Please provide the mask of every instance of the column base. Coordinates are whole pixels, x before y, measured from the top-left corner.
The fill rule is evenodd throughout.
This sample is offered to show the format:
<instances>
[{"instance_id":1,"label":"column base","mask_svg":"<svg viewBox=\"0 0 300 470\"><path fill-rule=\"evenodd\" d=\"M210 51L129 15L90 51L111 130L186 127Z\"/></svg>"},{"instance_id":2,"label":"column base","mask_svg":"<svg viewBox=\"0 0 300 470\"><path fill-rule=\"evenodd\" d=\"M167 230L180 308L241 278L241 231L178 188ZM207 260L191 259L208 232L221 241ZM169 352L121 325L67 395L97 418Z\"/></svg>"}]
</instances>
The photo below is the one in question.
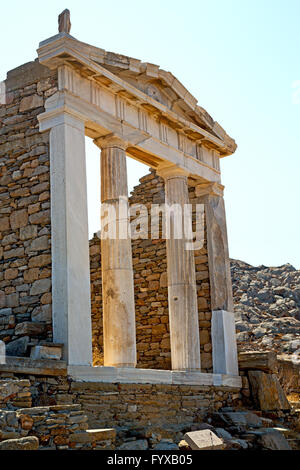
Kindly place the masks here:
<instances>
[{"instance_id":1,"label":"column base","mask_svg":"<svg viewBox=\"0 0 300 470\"><path fill-rule=\"evenodd\" d=\"M211 330L212 342L213 368L213 372L217 374L225 374L238 375L238 363L236 339L235 322L234 313L222 310L217 311L213 311L212 314Z\"/></svg>"}]
</instances>

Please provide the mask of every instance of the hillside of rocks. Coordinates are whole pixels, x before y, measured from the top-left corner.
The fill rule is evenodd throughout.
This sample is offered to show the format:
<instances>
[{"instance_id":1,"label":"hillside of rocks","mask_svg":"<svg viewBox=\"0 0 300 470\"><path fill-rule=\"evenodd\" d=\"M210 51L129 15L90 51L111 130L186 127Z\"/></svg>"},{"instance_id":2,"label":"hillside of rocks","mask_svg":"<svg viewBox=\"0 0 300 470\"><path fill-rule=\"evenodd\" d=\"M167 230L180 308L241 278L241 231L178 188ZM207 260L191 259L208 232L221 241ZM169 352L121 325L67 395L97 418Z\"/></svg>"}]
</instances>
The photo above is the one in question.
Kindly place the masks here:
<instances>
[{"instance_id":1,"label":"hillside of rocks","mask_svg":"<svg viewBox=\"0 0 300 470\"><path fill-rule=\"evenodd\" d=\"M240 351L249 350L274 350L278 353L293 355L296 360L300 358L300 271L295 269L292 265L288 264L277 267L267 267L262 265L257 267L252 266L242 261L231 259L231 273L232 277L238 347Z\"/></svg>"}]
</instances>

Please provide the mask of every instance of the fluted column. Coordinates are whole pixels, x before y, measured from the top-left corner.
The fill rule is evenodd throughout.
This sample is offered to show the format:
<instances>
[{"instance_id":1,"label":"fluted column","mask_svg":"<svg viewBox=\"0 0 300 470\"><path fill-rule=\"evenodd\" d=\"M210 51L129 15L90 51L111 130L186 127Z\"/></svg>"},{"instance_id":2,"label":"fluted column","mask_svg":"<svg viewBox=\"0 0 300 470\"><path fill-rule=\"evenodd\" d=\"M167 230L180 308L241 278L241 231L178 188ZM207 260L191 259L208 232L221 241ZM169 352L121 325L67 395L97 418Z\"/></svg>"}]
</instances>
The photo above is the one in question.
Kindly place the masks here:
<instances>
[{"instance_id":1,"label":"fluted column","mask_svg":"<svg viewBox=\"0 0 300 470\"><path fill-rule=\"evenodd\" d=\"M101 149L101 194L102 212L101 245L102 285L103 309L104 355L104 365L118 367L136 367L136 339L134 293L131 241L127 231L128 223L128 213L127 208L128 196L126 160L126 143L115 136L111 135L94 141ZM104 212L109 212L109 218ZM103 225L106 218L105 228Z\"/></svg>"},{"instance_id":2,"label":"fluted column","mask_svg":"<svg viewBox=\"0 0 300 470\"><path fill-rule=\"evenodd\" d=\"M168 293L171 351L172 370L199 370L201 366L200 363L200 347L198 318L197 295L195 272L195 264L193 251L187 249L187 243L191 241L183 231L182 237L178 239L178 227L180 233L180 227L176 224L180 223L192 232L192 221L191 217L180 222L176 216L172 216L172 210L169 217L167 214L166 220L167 238L166 243L167 249ZM185 172L177 167L174 166L162 169L158 173L165 179L165 200L167 208L177 203L179 209L184 215L184 205L189 203L187 176ZM165 213L168 214L168 208Z\"/></svg>"}]
</instances>

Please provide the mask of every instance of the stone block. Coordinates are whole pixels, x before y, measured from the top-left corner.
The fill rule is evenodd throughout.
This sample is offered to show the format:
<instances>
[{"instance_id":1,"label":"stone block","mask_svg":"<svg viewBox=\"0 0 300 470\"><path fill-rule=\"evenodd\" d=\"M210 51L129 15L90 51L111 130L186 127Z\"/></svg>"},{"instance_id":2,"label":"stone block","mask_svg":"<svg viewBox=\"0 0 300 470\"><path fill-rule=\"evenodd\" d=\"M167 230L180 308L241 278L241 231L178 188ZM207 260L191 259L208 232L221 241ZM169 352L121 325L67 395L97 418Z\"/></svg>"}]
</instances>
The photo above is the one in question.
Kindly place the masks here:
<instances>
[{"instance_id":1,"label":"stone block","mask_svg":"<svg viewBox=\"0 0 300 470\"><path fill-rule=\"evenodd\" d=\"M39 278L39 274L40 272L39 268L32 268L24 272L24 281L30 283L31 283Z\"/></svg>"},{"instance_id":2,"label":"stone block","mask_svg":"<svg viewBox=\"0 0 300 470\"><path fill-rule=\"evenodd\" d=\"M18 269L14 268L8 268L4 273L4 279L7 280L12 280L18 277Z\"/></svg>"},{"instance_id":3,"label":"stone block","mask_svg":"<svg viewBox=\"0 0 300 470\"><path fill-rule=\"evenodd\" d=\"M26 226L28 221L28 214L26 209L20 209L22 210L14 211L10 216L10 224L12 229L14 230Z\"/></svg>"},{"instance_id":4,"label":"stone block","mask_svg":"<svg viewBox=\"0 0 300 470\"><path fill-rule=\"evenodd\" d=\"M6 345L6 355L9 356L16 356L16 357L20 356L24 356L26 353L29 341L29 337L28 336L24 336L24 337L12 341Z\"/></svg>"},{"instance_id":5,"label":"stone block","mask_svg":"<svg viewBox=\"0 0 300 470\"><path fill-rule=\"evenodd\" d=\"M25 335L34 336L38 336L44 333L45 331L45 325L40 323L24 322L17 324L15 330L15 335L18 336Z\"/></svg>"},{"instance_id":6,"label":"stone block","mask_svg":"<svg viewBox=\"0 0 300 470\"><path fill-rule=\"evenodd\" d=\"M155 445L153 449L156 450L164 450L166 451L179 450L179 449L178 445L173 442L162 439L159 443Z\"/></svg>"},{"instance_id":7,"label":"stone block","mask_svg":"<svg viewBox=\"0 0 300 470\"><path fill-rule=\"evenodd\" d=\"M161 288L165 288L168 287L168 281L167 272L165 272L161 274L160 279L160 286Z\"/></svg>"},{"instance_id":8,"label":"stone block","mask_svg":"<svg viewBox=\"0 0 300 470\"><path fill-rule=\"evenodd\" d=\"M34 422L31 416L29 416L25 414L21 414L20 416L19 414L19 419L21 426L22 429L27 430L31 430L33 426Z\"/></svg>"},{"instance_id":9,"label":"stone block","mask_svg":"<svg viewBox=\"0 0 300 470\"><path fill-rule=\"evenodd\" d=\"M0 222L0 231L2 231L9 230L10 228L9 218L7 217L1 217Z\"/></svg>"},{"instance_id":10,"label":"stone block","mask_svg":"<svg viewBox=\"0 0 300 470\"><path fill-rule=\"evenodd\" d=\"M290 405L288 401L284 391L281 386L277 377L275 374L267 374L261 371L249 371L248 375L250 383L252 395L257 404L261 410L265 411L286 410L290 410Z\"/></svg>"},{"instance_id":11,"label":"stone block","mask_svg":"<svg viewBox=\"0 0 300 470\"><path fill-rule=\"evenodd\" d=\"M211 353L203 352L201 352L201 368L204 369L211 369L213 364L212 363L212 357Z\"/></svg>"},{"instance_id":12,"label":"stone block","mask_svg":"<svg viewBox=\"0 0 300 470\"><path fill-rule=\"evenodd\" d=\"M39 441L37 437L33 436L27 436L29 437L25 437L17 439L10 439L0 442L0 450L37 450L39 446Z\"/></svg>"},{"instance_id":13,"label":"stone block","mask_svg":"<svg viewBox=\"0 0 300 470\"><path fill-rule=\"evenodd\" d=\"M116 437L116 430L113 428L109 428L105 429L96 429L88 430L85 432L92 436L93 440L97 442L102 441L108 440L115 441Z\"/></svg>"},{"instance_id":14,"label":"stone block","mask_svg":"<svg viewBox=\"0 0 300 470\"><path fill-rule=\"evenodd\" d=\"M148 443L146 439L140 439L134 441L126 442L119 447L118 449L121 450L147 450L148 448Z\"/></svg>"},{"instance_id":15,"label":"stone block","mask_svg":"<svg viewBox=\"0 0 300 470\"><path fill-rule=\"evenodd\" d=\"M46 304L48 305L44 305L36 307L33 311L31 315L31 317L33 322L43 322L47 323L51 322L52 314L52 309L50 304Z\"/></svg>"},{"instance_id":16,"label":"stone block","mask_svg":"<svg viewBox=\"0 0 300 470\"><path fill-rule=\"evenodd\" d=\"M1 309L6 306L6 296L4 291L0 290L0 309Z\"/></svg>"},{"instance_id":17,"label":"stone block","mask_svg":"<svg viewBox=\"0 0 300 470\"><path fill-rule=\"evenodd\" d=\"M5 309L1 309L0 312L0 316L8 316L12 315L12 309L10 308L3 308Z\"/></svg>"},{"instance_id":18,"label":"stone block","mask_svg":"<svg viewBox=\"0 0 300 470\"><path fill-rule=\"evenodd\" d=\"M15 258L23 257L24 255L24 248L22 247L18 247L20 248L11 249L13 250L4 251L3 255L4 257L4 259Z\"/></svg>"},{"instance_id":19,"label":"stone block","mask_svg":"<svg viewBox=\"0 0 300 470\"><path fill-rule=\"evenodd\" d=\"M152 335L161 335L165 333L166 331L166 326L163 324L159 324L157 325L153 325L152 330Z\"/></svg>"},{"instance_id":20,"label":"stone block","mask_svg":"<svg viewBox=\"0 0 300 470\"><path fill-rule=\"evenodd\" d=\"M16 372L17 374L47 376L47 377L66 376L67 374L66 364L64 361L42 360L33 360L29 358L25 357L7 357L6 364L1 366L1 371ZM80 405L72 405L77 407L77 409L80 408ZM28 413L28 410L25 411Z\"/></svg>"},{"instance_id":21,"label":"stone block","mask_svg":"<svg viewBox=\"0 0 300 470\"><path fill-rule=\"evenodd\" d=\"M281 432L273 428L262 428L255 432L253 432L258 438L259 443L266 449L271 450L292 450L287 440Z\"/></svg>"},{"instance_id":22,"label":"stone block","mask_svg":"<svg viewBox=\"0 0 300 470\"><path fill-rule=\"evenodd\" d=\"M13 294L8 294L6 297L6 302L7 306L11 308L20 306L19 305L19 294L17 293L11 293Z\"/></svg>"},{"instance_id":23,"label":"stone block","mask_svg":"<svg viewBox=\"0 0 300 470\"><path fill-rule=\"evenodd\" d=\"M47 235L44 235L33 240L30 245L29 250L32 251L36 251L45 250L49 248L49 239Z\"/></svg>"},{"instance_id":24,"label":"stone block","mask_svg":"<svg viewBox=\"0 0 300 470\"><path fill-rule=\"evenodd\" d=\"M45 293L49 291L51 286L51 279L47 278L45 279L41 279L34 282L30 291L30 295L37 295Z\"/></svg>"},{"instance_id":25,"label":"stone block","mask_svg":"<svg viewBox=\"0 0 300 470\"><path fill-rule=\"evenodd\" d=\"M93 440L93 436L90 434L86 432L80 432L72 434L69 437L69 441L73 443L91 443Z\"/></svg>"},{"instance_id":26,"label":"stone block","mask_svg":"<svg viewBox=\"0 0 300 470\"><path fill-rule=\"evenodd\" d=\"M219 437L224 440L230 440L232 439L232 435L229 432L222 428L217 428L215 429L218 436Z\"/></svg>"},{"instance_id":27,"label":"stone block","mask_svg":"<svg viewBox=\"0 0 300 470\"><path fill-rule=\"evenodd\" d=\"M197 301L198 303L198 309L203 310L208 308L207 299L204 297L198 297Z\"/></svg>"},{"instance_id":28,"label":"stone block","mask_svg":"<svg viewBox=\"0 0 300 470\"><path fill-rule=\"evenodd\" d=\"M44 225L50 223L50 211L48 210L44 210L30 215L29 220L31 224L42 225Z\"/></svg>"},{"instance_id":29,"label":"stone block","mask_svg":"<svg viewBox=\"0 0 300 470\"><path fill-rule=\"evenodd\" d=\"M31 258L29 261L29 268L38 267L42 267L51 264L51 255L46 254L48 255L43 254L43 255L36 256Z\"/></svg>"},{"instance_id":30,"label":"stone block","mask_svg":"<svg viewBox=\"0 0 300 470\"><path fill-rule=\"evenodd\" d=\"M210 339L208 330L200 330L200 345L203 345L209 343Z\"/></svg>"},{"instance_id":31,"label":"stone block","mask_svg":"<svg viewBox=\"0 0 300 470\"><path fill-rule=\"evenodd\" d=\"M224 448L224 444L222 440L215 434L211 430L205 429L206 430L195 431L189 432L185 434L183 438L184 440L192 450L220 450Z\"/></svg>"},{"instance_id":32,"label":"stone block","mask_svg":"<svg viewBox=\"0 0 300 470\"><path fill-rule=\"evenodd\" d=\"M235 321L234 314L223 310L213 311L212 316L211 333L212 339L213 369L214 373L219 374L238 375L238 365L237 350L235 328Z\"/></svg>"},{"instance_id":33,"label":"stone block","mask_svg":"<svg viewBox=\"0 0 300 470\"><path fill-rule=\"evenodd\" d=\"M36 94L32 95L25 97L21 100L20 107L19 109L20 113L43 106L43 97Z\"/></svg>"},{"instance_id":34,"label":"stone block","mask_svg":"<svg viewBox=\"0 0 300 470\"><path fill-rule=\"evenodd\" d=\"M37 233L37 226L35 225L27 225L25 226L20 228L20 239L23 240L31 239L36 237Z\"/></svg>"},{"instance_id":35,"label":"stone block","mask_svg":"<svg viewBox=\"0 0 300 470\"><path fill-rule=\"evenodd\" d=\"M261 371L274 373L277 372L278 368L277 356L275 351L249 351L245 352L240 352L238 355L238 362L240 370L261 370Z\"/></svg>"},{"instance_id":36,"label":"stone block","mask_svg":"<svg viewBox=\"0 0 300 470\"><path fill-rule=\"evenodd\" d=\"M47 359L60 360L62 356L62 347L53 345L53 346L38 345L32 347L31 350L30 358L35 360L38 359Z\"/></svg>"},{"instance_id":37,"label":"stone block","mask_svg":"<svg viewBox=\"0 0 300 470\"><path fill-rule=\"evenodd\" d=\"M245 428L250 427L260 427L262 426L262 422L260 418L255 414L250 412L225 412L221 414L225 417L224 418L225 422L229 422L231 425L242 428L245 427Z\"/></svg>"}]
</instances>

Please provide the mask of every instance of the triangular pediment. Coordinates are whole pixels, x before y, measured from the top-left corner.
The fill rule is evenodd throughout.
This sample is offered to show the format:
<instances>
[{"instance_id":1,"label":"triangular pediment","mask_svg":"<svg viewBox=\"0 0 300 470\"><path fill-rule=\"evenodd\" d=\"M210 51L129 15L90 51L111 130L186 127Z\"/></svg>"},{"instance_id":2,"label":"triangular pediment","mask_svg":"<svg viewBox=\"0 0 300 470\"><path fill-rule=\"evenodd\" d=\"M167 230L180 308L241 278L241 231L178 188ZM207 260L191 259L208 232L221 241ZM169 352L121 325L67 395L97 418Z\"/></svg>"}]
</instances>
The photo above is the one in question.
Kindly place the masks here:
<instances>
[{"instance_id":1,"label":"triangular pediment","mask_svg":"<svg viewBox=\"0 0 300 470\"><path fill-rule=\"evenodd\" d=\"M174 115L204 131L222 142L221 156L230 155L235 151L236 147L235 141L227 135L225 131L209 114L206 110L199 106L195 97L169 72L162 69L157 65L143 62L137 59L107 51L84 43L65 33L61 33L41 43L38 52L40 61L51 68L58 66L63 61L67 61L87 76L94 74L89 70L89 66L99 66L110 75L102 78L95 73L95 79L109 86L109 82L118 79L117 86L122 82L127 83L130 88L130 93L138 93L140 98L141 93L151 99L152 103L161 105L172 113L174 121ZM118 89L118 93L126 97L127 91ZM147 103L143 105L152 109L156 106Z\"/></svg>"}]
</instances>

